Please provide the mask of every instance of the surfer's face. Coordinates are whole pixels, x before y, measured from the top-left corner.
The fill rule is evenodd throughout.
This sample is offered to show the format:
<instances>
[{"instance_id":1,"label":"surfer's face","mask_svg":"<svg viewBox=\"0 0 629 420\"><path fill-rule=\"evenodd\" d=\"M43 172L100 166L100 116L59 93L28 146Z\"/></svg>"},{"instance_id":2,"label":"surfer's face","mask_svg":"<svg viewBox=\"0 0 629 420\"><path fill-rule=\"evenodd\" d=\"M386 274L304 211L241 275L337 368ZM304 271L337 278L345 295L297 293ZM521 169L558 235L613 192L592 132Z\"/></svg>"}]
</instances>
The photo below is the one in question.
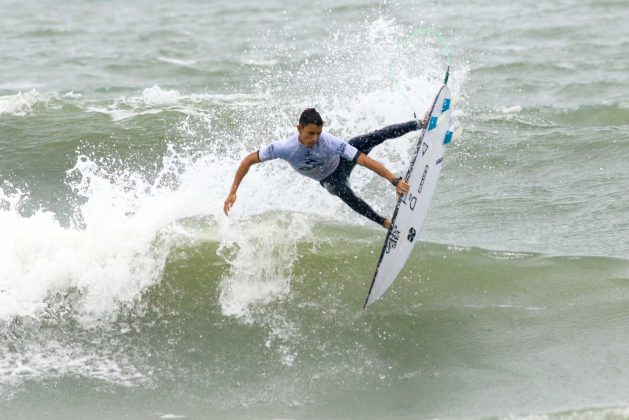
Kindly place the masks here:
<instances>
[{"instance_id":1,"label":"surfer's face","mask_svg":"<svg viewBox=\"0 0 629 420\"><path fill-rule=\"evenodd\" d=\"M322 131L322 126L318 126L314 124L310 123L304 126L298 125L297 127L299 135L299 140L305 147L310 148L314 147L318 141Z\"/></svg>"}]
</instances>

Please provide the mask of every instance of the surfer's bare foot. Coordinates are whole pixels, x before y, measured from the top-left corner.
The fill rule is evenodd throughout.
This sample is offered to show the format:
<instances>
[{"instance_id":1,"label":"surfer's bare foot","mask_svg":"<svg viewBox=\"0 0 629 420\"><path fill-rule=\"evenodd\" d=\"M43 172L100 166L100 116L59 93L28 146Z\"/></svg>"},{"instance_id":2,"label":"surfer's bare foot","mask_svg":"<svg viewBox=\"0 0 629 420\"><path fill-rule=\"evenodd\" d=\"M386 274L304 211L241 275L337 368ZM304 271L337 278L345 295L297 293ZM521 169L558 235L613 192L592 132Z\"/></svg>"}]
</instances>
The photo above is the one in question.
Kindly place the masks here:
<instances>
[{"instance_id":1,"label":"surfer's bare foot","mask_svg":"<svg viewBox=\"0 0 629 420\"><path fill-rule=\"evenodd\" d=\"M389 219L385 219L383 223L383 227L386 229L388 229L389 228L391 223Z\"/></svg>"}]
</instances>

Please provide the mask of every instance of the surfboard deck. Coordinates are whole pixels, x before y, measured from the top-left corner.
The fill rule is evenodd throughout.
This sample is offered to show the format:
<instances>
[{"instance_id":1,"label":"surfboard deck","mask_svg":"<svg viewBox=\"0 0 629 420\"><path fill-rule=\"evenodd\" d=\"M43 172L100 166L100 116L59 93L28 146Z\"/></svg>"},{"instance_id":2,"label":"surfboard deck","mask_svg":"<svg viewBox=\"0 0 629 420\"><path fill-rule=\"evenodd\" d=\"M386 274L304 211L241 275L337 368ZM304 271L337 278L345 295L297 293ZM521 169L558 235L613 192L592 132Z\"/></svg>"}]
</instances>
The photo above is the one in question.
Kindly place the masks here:
<instances>
[{"instance_id":1,"label":"surfboard deck","mask_svg":"<svg viewBox=\"0 0 629 420\"><path fill-rule=\"evenodd\" d=\"M414 154L404 179L409 183L409 193L399 198L391 221L391 225L386 236L374 277L366 300L363 308L366 308L381 298L394 282L408 259L420 233L427 215L435 192L445 153L445 145L451 141L453 134L450 130L450 114L451 96L448 87L444 85L439 91L432 105L426 127L422 130L415 149Z\"/></svg>"}]
</instances>

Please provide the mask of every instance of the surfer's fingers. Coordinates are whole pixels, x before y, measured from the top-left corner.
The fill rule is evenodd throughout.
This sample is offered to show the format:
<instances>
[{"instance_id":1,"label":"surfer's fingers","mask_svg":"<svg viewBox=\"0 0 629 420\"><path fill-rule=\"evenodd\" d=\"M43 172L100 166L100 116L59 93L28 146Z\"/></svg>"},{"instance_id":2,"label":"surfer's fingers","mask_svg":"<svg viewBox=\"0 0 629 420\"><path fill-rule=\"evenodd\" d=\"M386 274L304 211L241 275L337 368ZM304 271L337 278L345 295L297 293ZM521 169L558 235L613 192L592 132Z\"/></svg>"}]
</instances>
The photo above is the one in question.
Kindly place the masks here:
<instances>
[{"instance_id":1,"label":"surfer's fingers","mask_svg":"<svg viewBox=\"0 0 629 420\"><path fill-rule=\"evenodd\" d=\"M408 193L409 189L409 184L404 180L400 180L397 186L396 185L396 190L398 194L403 194Z\"/></svg>"},{"instance_id":2,"label":"surfer's fingers","mask_svg":"<svg viewBox=\"0 0 629 420\"><path fill-rule=\"evenodd\" d=\"M225 215L228 215L231 208L236 200L236 196L237 195L233 194L229 196L228 197L225 201L224 206L224 211Z\"/></svg>"}]
</instances>

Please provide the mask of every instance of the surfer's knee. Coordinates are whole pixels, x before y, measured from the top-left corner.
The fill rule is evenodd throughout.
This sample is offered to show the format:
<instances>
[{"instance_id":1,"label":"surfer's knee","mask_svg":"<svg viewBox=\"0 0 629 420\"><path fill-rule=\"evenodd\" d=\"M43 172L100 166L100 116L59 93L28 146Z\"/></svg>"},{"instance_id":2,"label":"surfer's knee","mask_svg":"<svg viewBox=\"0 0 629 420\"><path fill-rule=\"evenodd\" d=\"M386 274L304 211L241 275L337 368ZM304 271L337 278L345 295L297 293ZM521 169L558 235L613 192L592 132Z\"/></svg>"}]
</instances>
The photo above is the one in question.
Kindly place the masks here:
<instances>
[{"instance_id":1,"label":"surfer's knee","mask_svg":"<svg viewBox=\"0 0 629 420\"><path fill-rule=\"evenodd\" d=\"M326 182L322 182L321 184L330 194L334 195L338 195L338 193L336 185L334 183Z\"/></svg>"},{"instance_id":2,"label":"surfer's knee","mask_svg":"<svg viewBox=\"0 0 629 420\"><path fill-rule=\"evenodd\" d=\"M345 201L349 198L350 200L354 195L351 189L346 180L339 180L338 178L331 181L324 181L320 184L331 194L337 196Z\"/></svg>"}]
</instances>

